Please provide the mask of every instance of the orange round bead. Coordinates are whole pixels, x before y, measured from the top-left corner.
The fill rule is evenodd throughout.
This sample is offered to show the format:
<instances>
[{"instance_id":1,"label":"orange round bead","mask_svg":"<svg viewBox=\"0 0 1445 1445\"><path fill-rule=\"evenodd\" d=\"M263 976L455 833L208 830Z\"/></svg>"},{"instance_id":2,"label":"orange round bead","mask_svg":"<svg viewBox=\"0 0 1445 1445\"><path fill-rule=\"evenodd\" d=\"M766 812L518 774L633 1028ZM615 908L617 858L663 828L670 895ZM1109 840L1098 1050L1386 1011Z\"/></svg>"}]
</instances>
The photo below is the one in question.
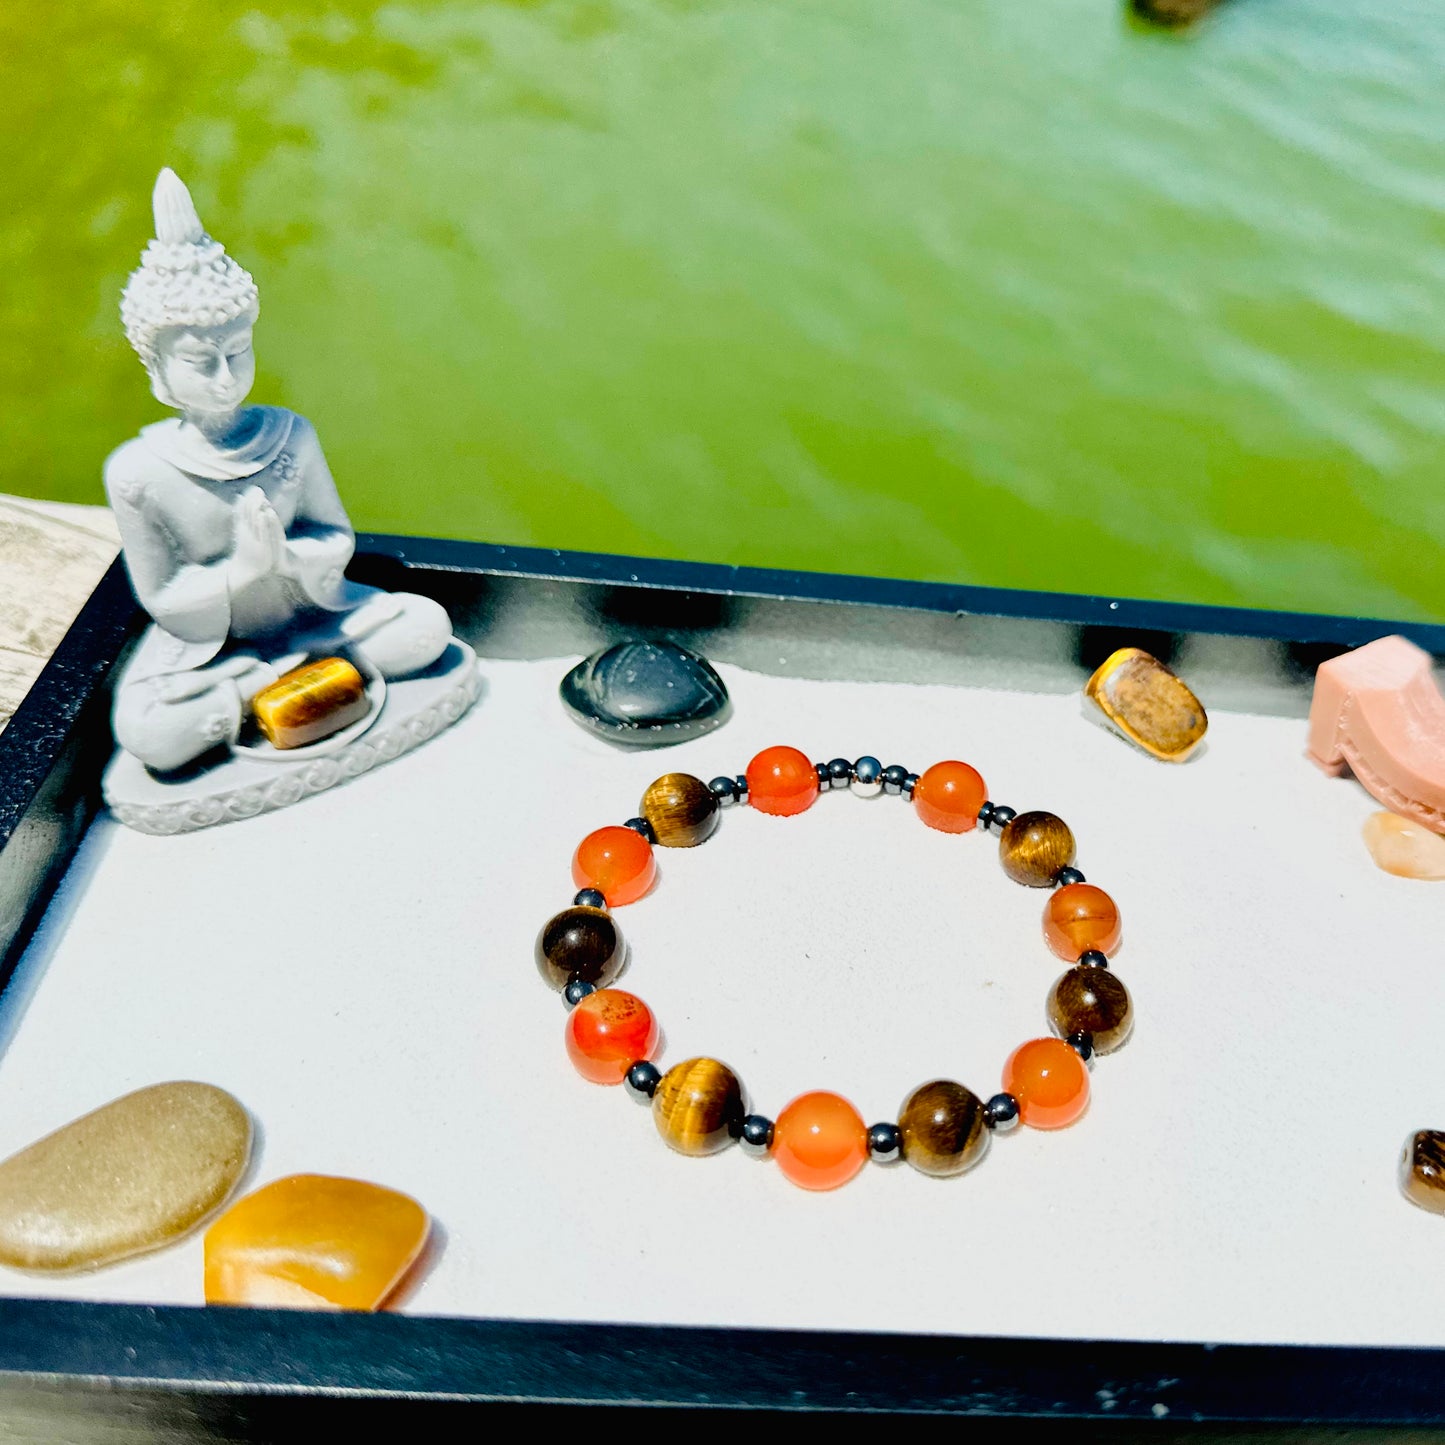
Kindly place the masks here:
<instances>
[{"instance_id":1,"label":"orange round bead","mask_svg":"<svg viewBox=\"0 0 1445 1445\"><path fill-rule=\"evenodd\" d=\"M1089 1074L1084 1061L1065 1041L1050 1037L1031 1040L1019 1046L1007 1060L1003 1073L1003 1089L1018 1101L1022 1122L1029 1126L1042 1129L1062 1128L1072 1123L1084 1112L1089 1100Z\"/></svg>"},{"instance_id":2,"label":"orange round bead","mask_svg":"<svg viewBox=\"0 0 1445 1445\"><path fill-rule=\"evenodd\" d=\"M1121 939L1121 922L1117 905L1104 890L1086 883L1064 885L1051 895L1044 910L1043 929L1047 945L1061 958L1073 963L1086 951L1095 950L1110 956L1117 950Z\"/></svg>"},{"instance_id":3,"label":"orange round bead","mask_svg":"<svg viewBox=\"0 0 1445 1445\"><path fill-rule=\"evenodd\" d=\"M868 1130L861 1116L851 1103L832 1092L816 1091L797 1097L783 1109L775 1121L772 1153L785 1177L802 1188L818 1191L834 1189L851 1180L868 1159Z\"/></svg>"},{"instance_id":4,"label":"orange round bead","mask_svg":"<svg viewBox=\"0 0 1445 1445\"><path fill-rule=\"evenodd\" d=\"M607 826L590 833L579 845L574 856L572 868L573 879L579 889L596 889L602 893L609 907L626 905L644 896L655 880L656 866L651 845L637 831L621 826Z\"/></svg>"},{"instance_id":5,"label":"orange round bead","mask_svg":"<svg viewBox=\"0 0 1445 1445\"><path fill-rule=\"evenodd\" d=\"M801 750L785 746L776 746L765 749L754 757L747 767L746 776L750 804L761 812L781 816L795 815L809 808L818 796L818 779L815 766Z\"/></svg>"},{"instance_id":6,"label":"orange round bead","mask_svg":"<svg viewBox=\"0 0 1445 1445\"><path fill-rule=\"evenodd\" d=\"M658 1046L660 1031L650 1009L636 996L623 990L603 989L584 997L568 1016L564 1038L569 1058L582 1076L592 1082L611 1085L620 1084L633 1063L649 1058Z\"/></svg>"},{"instance_id":7,"label":"orange round bead","mask_svg":"<svg viewBox=\"0 0 1445 1445\"><path fill-rule=\"evenodd\" d=\"M914 787L913 801L916 812L923 822L934 829L950 833L963 833L975 829L980 807L987 798L987 787L976 769L961 761L949 760L934 764L921 775Z\"/></svg>"}]
</instances>

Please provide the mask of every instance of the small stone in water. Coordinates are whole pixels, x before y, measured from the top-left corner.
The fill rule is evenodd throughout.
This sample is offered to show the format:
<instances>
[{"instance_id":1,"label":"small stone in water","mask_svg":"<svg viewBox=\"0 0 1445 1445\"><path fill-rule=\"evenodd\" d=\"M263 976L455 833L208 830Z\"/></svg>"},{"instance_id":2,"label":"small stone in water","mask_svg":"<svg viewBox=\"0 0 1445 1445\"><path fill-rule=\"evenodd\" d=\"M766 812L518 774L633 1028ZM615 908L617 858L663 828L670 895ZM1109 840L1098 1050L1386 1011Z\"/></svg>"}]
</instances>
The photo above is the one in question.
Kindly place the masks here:
<instances>
[{"instance_id":1,"label":"small stone in water","mask_svg":"<svg viewBox=\"0 0 1445 1445\"><path fill-rule=\"evenodd\" d=\"M1377 866L1389 873L1402 877L1433 880L1445 879L1445 838L1413 821L1387 811L1374 814L1366 821L1363 831L1366 844Z\"/></svg>"},{"instance_id":2,"label":"small stone in water","mask_svg":"<svg viewBox=\"0 0 1445 1445\"><path fill-rule=\"evenodd\" d=\"M250 1155L253 1126L240 1102L219 1088L193 1081L154 1085L117 1099L70 1123L0 1163L0 1263L23 1269L55 1271L95 1268L162 1245L187 1232L226 1199L243 1172Z\"/></svg>"},{"instance_id":3,"label":"small stone in water","mask_svg":"<svg viewBox=\"0 0 1445 1445\"><path fill-rule=\"evenodd\" d=\"M639 747L665 746L704 735L722 725L729 713L728 691L717 673L704 658L672 643L625 642L592 655L572 669L560 684L560 697L570 716L584 728L616 744Z\"/></svg>"},{"instance_id":4,"label":"small stone in water","mask_svg":"<svg viewBox=\"0 0 1445 1445\"><path fill-rule=\"evenodd\" d=\"M213 1223L205 1235L205 1296L207 1303L337 1310L377 1311L392 1295L423 1251L430 1231L429 1216L415 1200L394 1190L360 1180L316 1175L295 1175L280 1179L242 1198Z\"/></svg>"}]
</instances>

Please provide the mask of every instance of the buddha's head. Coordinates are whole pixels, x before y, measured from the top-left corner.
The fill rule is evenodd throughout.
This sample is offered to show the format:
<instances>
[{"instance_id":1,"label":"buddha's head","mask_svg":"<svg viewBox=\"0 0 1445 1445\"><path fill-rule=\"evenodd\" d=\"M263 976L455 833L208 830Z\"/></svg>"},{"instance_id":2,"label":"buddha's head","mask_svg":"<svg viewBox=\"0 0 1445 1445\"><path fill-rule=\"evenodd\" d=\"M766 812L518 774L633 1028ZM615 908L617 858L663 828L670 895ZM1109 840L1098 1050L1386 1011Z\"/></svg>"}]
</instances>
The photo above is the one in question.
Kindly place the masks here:
<instances>
[{"instance_id":1,"label":"buddha's head","mask_svg":"<svg viewBox=\"0 0 1445 1445\"><path fill-rule=\"evenodd\" d=\"M156 234L124 289L121 309L127 337L147 369L156 398L196 420L229 417L248 394L255 374L251 332L259 313L257 289L250 275L227 256L223 247L204 232L188 190L169 168L160 171L153 197Z\"/></svg>"}]
</instances>

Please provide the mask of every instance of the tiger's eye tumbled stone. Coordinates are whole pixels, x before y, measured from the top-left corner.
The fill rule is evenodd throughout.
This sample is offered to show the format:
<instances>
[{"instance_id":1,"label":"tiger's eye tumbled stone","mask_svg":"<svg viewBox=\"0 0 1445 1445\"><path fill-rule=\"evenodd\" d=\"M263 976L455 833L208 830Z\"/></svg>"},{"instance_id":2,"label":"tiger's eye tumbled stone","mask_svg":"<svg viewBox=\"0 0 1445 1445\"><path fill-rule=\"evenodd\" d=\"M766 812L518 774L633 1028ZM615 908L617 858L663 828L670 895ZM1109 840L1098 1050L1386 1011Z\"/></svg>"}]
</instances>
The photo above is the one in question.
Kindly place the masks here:
<instances>
[{"instance_id":1,"label":"tiger's eye tumbled stone","mask_svg":"<svg viewBox=\"0 0 1445 1445\"><path fill-rule=\"evenodd\" d=\"M1075 840L1068 826L1057 816L1045 811L1032 811L1016 815L1001 831L999 847L1000 863L1009 877L1020 884L1037 887L1052 886L1060 870L1071 865L1076 857Z\"/></svg>"},{"instance_id":2,"label":"tiger's eye tumbled stone","mask_svg":"<svg viewBox=\"0 0 1445 1445\"><path fill-rule=\"evenodd\" d=\"M95 1268L161 1246L190 1230L226 1199L245 1169L251 1151L252 1125L246 1110L228 1092L202 1082L168 1082L130 1093L68 1124L0 1163L0 1263L23 1269L53 1271Z\"/></svg>"},{"instance_id":3,"label":"tiger's eye tumbled stone","mask_svg":"<svg viewBox=\"0 0 1445 1445\"><path fill-rule=\"evenodd\" d=\"M853 1104L835 1093L815 1090L791 1101L779 1114L774 1125L772 1155L784 1176L801 1188L817 1191L833 1190L852 1179L868 1160L868 1128Z\"/></svg>"},{"instance_id":4,"label":"tiger's eye tumbled stone","mask_svg":"<svg viewBox=\"0 0 1445 1445\"><path fill-rule=\"evenodd\" d=\"M1062 886L1051 895L1045 907L1043 925L1046 942L1055 954L1071 963L1086 951L1096 950L1112 957L1121 942L1121 922L1117 905L1105 891L1087 882Z\"/></svg>"},{"instance_id":5,"label":"tiger's eye tumbled stone","mask_svg":"<svg viewBox=\"0 0 1445 1445\"><path fill-rule=\"evenodd\" d=\"M429 1216L415 1200L392 1189L359 1180L315 1175L294 1175L276 1181L239 1200L208 1229L205 1238L205 1299L211 1304L375 1311L391 1296L420 1255L430 1232Z\"/></svg>"},{"instance_id":6,"label":"tiger's eye tumbled stone","mask_svg":"<svg viewBox=\"0 0 1445 1445\"><path fill-rule=\"evenodd\" d=\"M907 1098L898 1117L905 1161L920 1172L937 1178L958 1175L979 1161L987 1149L989 1136L983 1102L963 1085L947 1080L936 1080L920 1086Z\"/></svg>"},{"instance_id":7,"label":"tiger's eye tumbled stone","mask_svg":"<svg viewBox=\"0 0 1445 1445\"><path fill-rule=\"evenodd\" d=\"M928 827L951 833L963 833L975 829L980 807L987 798L987 788L980 774L971 766L956 759L935 763L921 775L914 787L912 799L916 813Z\"/></svg>"},{"instance_id":8,"label":"tiger's eye tumbled stone","mask_svg":"<svg viewBox=\"0 0 1445 1445\"><path fill-rule=\"evenodd\" d=\"M661 1031L646 1003L629 992L609 988L599 990L582 999L568 1016L564 1037L569 1058L580 1074L589 1081L607 1085L621 1084L633 1062L648 1060L657 1047Z\"/></svg>"},{"instance_id":9,"label":"tiger's eye tumbled stone","mask_svg":"<svg viewBox=\"0 0 1445 1445\"><path fill-rule=\"evenodd\" d=\"M775 746L764 749L752 759L746 769L748 800L753 808L764 813L779 816L791 816L806 810L816 801L818 794L818 779L815 765L798 749L786 746Z\"/></svg>"},{"instance_id":10,"label":"tiger's eye tumbled stone","mask_svg":"<svg viewBox=\"0 0 1445 1445\"><path fill-rule=\"evenodd\" d=\"M562 910L544 925L537 939L535 957L539 973L551 987L559 991L574 977L602 989L621 971L626 958L626 945L618 925L604 909L578 905Z\"/></svg>"},{"instance_id":11,"label":"tiger's eye tumbled stone","mask_svg":"<svg viewBox=\"0 0 1445 1445\"><path fill-rule=\"evenodd\" d=\"M1414 821L1391 812L1377 812L1364 823L1363 836L1374 862L1384 871L1399 877L1429 880L1445 879L1445 838Z\"/></svg>"},{"instance_id":12,"label":"tiger's eye tumbled stone","mask_svg":"<svg viewBox=\"0 0 1445 1445\"><path fill-rule=\"evenodd\" d=\"M1089 1100L1089 1076L1086 1064L1069 1044L1058 1038L1041 1038L1028 1041L1017 1048L1006 1062L1003 1074L1003 1090L1017 1100L1022 1122L1031 1127L1043 1129L1061 1128L1071 1124L1084 1112Z\"/></svg>"},{"instance_id":13,"label":"tiger's eye tumbled stone","mask_svg":"<svg viewBox=\"0 0 1445 1445\"><path fill-rule=\"evenodd\" d=\"M1094 1053L1108 1054L1125 1042L1133 1026L1133 1008L1128 992L1121 980L1109 969L1081 964L1069 970L1054 983L1047 1001L1047 1012L1051 1026L1064 1038L1073 1033L1087 1033L1092 1036Z\"/></svg>"},{"instance_id":14,"label":"tiger's eye tumbled stone","mask_svg":"<svg viewBox=\"0 0 1445 1445\"><path fill-rule=\"evenodd\" d=\"M1423 1130L1415 1133L1406 1143L1399 1169L1399 1184L1406 1198L1418 1207L1432 1212L1445 1213L1445 1131Z\"/></svg>"},{"instance_id":15,"label":"tiger's eye tumbled stone","mask_svg":"<svg viewBox=\"0 0 1445 1445\"><path fill-rule=\"evenodd\" d=\"M653 1120L663 1140L680 1153L697 1156L715 1153L728 1145L741 1131L742 1121L746 1113L741 1085L736 1075L721 1062L708 1058L693 1058L669 1068L658 1083L652 1101Z\"/></svg>"},{"instance_id":16,"label":"tiger's eye tumbled stone","mask_svg":"<svg viewBox=\"0 0 1445 1445\"><path fill-rule=\"evenodd\" d=\"M328 657L292 670L256 694L251 707L259 729L275 748L284 750L304 746L326 738L366 716L370 706L364 678L352 663L339 657Z\"/></svg>"},{"instance_id":17,"label":"tiger's eye tumbled stone","mask_svg":"<svg viewBox=\"0 0 1445 1445\"><path fill-rule=\"evenodd\" d=\"M1085 685L1085 696L1120 734L1159 760L1183 761L1205 736L1208 724L1205 709L1185 683L1165 665L1140 648L1128 647L1117 650L1098 668Z\"/></svg>"},{"instance_id":18,"label":"tiger's eye tumbled stone","mask_svg":"<svg viewBox=\"0 0 1445 1445\"><path fill-rule=\"evenodd\" d=\"M691 775L679 772L666 774L653 782L643 795L639 812L652 828L658 844L667 847L693 847L706 840L716 829L720 817L718 802L707 783Z\"/></svg>"},{"instance_id":19,"label":"tiger's eye tumbled stone","mask_svg":"<svg viewBox=\"0 0 1445 1445\"><path fill-rule=\"evenodd\" d=\"M650 843L637 832L624 826L614 825L597 829L581 841L573 859L573 879L578 889L592 888L603 894L609 907L623 906L638 900L648 892L656 876L656 864Z\"/></svg>"}]
</instances>

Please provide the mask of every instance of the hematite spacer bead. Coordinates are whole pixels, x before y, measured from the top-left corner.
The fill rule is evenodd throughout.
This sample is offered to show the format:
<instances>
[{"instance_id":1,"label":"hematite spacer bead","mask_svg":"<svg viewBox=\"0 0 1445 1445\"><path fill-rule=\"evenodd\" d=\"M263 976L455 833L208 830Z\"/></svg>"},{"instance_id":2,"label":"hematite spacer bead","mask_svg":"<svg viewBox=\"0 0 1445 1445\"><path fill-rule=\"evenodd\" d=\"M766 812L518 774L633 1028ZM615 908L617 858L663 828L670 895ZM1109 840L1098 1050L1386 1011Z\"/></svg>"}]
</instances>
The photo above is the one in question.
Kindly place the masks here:
<instances>
[{"instance_id":1,"label":"hematite spacer bead","mask_svg":"<svg viewBox=\"0 0 1445 1445\"><path fill-rule=\"evenodd\" d=\"M1077 962L1079 966L1102 968L1106 969L1110 966L1106 955L1098 950L1088 950L1079 956Z\"/></svg>"},{"instance_id":2,"label":"hematite spacer bead","mask_svg":"<svg viewBox=\"0 0 1445 1445\"><path fill-rule=\"evenodd\" d=\"M709 784L709 790L718 801L719 806L728 806L736 801L735 781L729 777L719 776L711 780Z\"/></svg>"},{"instance_id":3,"label":"hematite spacer bead","mask_svg":"<svg viewBox=\"0 0 1445 1445\"><path fill-rule=\"evenodd\" d=\"M650 844L656 844L656 837L652 825L643 817L634 817L627 820L623 826L639 834Z\"/></svg>"},{"instance_id":4,"label":"hematite spacer bead","mask_svg":"<svg viewBox=\"0 0 1445 1445\"><path fill-rule=\"evenodd\" d=\"M738 803L747 803L749 796L749 791L746 774L735 777L734 787L735 797Z\"/></svg>"},{"instance_id":5,"label":"hematite spacer bead","mask_svg":"<svg viewBox=\"0 0 1445 1445\"><path fill-rule=\"evenodd\" d=\"M902 788L902 795L911 799L920 775L916 773L910 772L906 775Z\"/></svg>"},{"instance_id":6,"label":"hematite spacer bead","mask_svg":"<svg viewBox=\"0 0 1445 1445\"><path fill-rule=\"evenodd\" d=\"M739 1136L739 1146L746 1155L757 1158L765 1157L771 1149L774 1136L774 1123L763 1115L751 1114L743 1119Z\"/></svg>"},{"instance_id":7,"label":"hematite spacer bead","mask_svg":"<svg viewBox=\"0 0 1445 1445\"><path fill-rule=\"evenodd\" d=\"M598 890L589 888L580 890L574 897L574 906L580 906L606 909L606 901L604 895Z\"/></svg>"},{"instance_id":8,"label":"hematite spacer bead","mask_svg":"<svg viewBox=\"0 0 1445 1445\"><path fill-rule=\"evenodd\" d=\"M827 768L831 787L835 789L846 788L851 781L852 771L852 764L845 758L836 758L829 761Z\"/></svg>"},{"instance_id":9,"label":"hematite spacer bead","mask_svg":"<svg viewBox=\"0 0 1445 1445\"><path fill-rule=\"evenodd\" d=\"M849 785L850 789L855 795L863 797L875 797L883 790L883 771L881 763L874 757L866 755L857 759L852 766L852 780Z\"/></svg>"},{"instance_id":10,"label":"hematite spacer bead","mask_svg":"<svg viewBox=\"0 0 1445 1445\"><path fill-rule=\"evenodd\" d=\"M992 802L986 801L980 806L976 821L978 829L986 831L992 819L995 807Z\"/></svg>"},{"instance_id":11,"label":"hematite spacer bead","mask_svg":"<svg viewBox=\"0 0 1445 1445\"><path fill-rule=\"evenodd\" d=\"M828 790L831 786L831 777L828 764L820 762L815 765L819 791Z\"/></svg>"},{"instance_id":12,"label":"hematite spacer bead","mask_svg":"<svg viewBox=\"0 0 1445 1445\"><path fill-rule=\"evenodd\" d=\"M1057 886L1061 887L1084 883L1086 879L1084 874L1076 868L1070 867L1065 867L1056 875L1055 882Z\"/></svg>"},{"instance_id":13,"label":"hematite spacer bead","mask_svg":"<svg viewBox=\"0 0 1445 1445\"><path fill-rule=\"evenodd\" d=\"M898 795L902 793L904 784L909 775L908 769L900 765L890 765L883 770L883 788L885 793L891 795Z\"/></svg>"},{"instance_id":14,"label":"hematite spacer bead","mask_svg":"<svg viewBox=\"0 0 1445 1445\"><path fill-rule=\"evenodd\" d=\"M661 1072L652 1062L644 1060L639 1060L631 1065L624 1079L625 1086L633 1097L643 1102L650 1101L661 1079Z\"/></svg>"},{"instance_id":15,"label":"hematite spacer bead","mask_svg":"<svg viewBox=\"0 0 1445 1445\"><path fill-rule=\"evenodd\" d=\"M1001 832L1017 815L1015 809L1002 805L993 805L990 822L992 827Z\"/></svg>"},{"instance_id":16,"label":"hematite spacer bead","mask_svg":"<svg viewBox=\"0 0 1445 1445\"><path fill-rule=\"evenodd\" d=\"M1094 1053L1093 1038L1092 1034L1085 1032L1075 1032L1068 1035L1066 1041L1086 1063L1090 1061Z\"/></svg>"},{"instance_id":17,"label":"hematite spacer bead","mask_svg":"<svg viewBox=\"0 0 1445 1445\"><path fill-rule=\"evenodd\" d=\"M1015 1129L1019 1122L1019 1105L1017 1099L1009 1093L1001 1092L989 1098L985 1105L985 1120L989 1128L997 1132L1004 1133Z\"/></svg>"},{"instance_id":18,"label":"hematite spacer bead","mask_svg":"<svg viewBox=\"0 0 1445 1445\"><path fill-rule=\"evenodd\" d=\"M568 1009L574 1008L584 998L596 992L596 985L575 977L568 982L563 991L563 1000Z\"/></svg>"},{"instance_id":19,"label":"hematite spacer bead","mask_svg":"<svg viewBox=\"0 0 1445 1445\"><path fill-rule=\"evenodd\" d=\"M881 1164L890 1164L902 1158L902 1138L900 1128L894 1123L885 1122L872 1125L868 1131L868 1147L870 1156L874 1162Z\"/></svg>"}]
</instances>

